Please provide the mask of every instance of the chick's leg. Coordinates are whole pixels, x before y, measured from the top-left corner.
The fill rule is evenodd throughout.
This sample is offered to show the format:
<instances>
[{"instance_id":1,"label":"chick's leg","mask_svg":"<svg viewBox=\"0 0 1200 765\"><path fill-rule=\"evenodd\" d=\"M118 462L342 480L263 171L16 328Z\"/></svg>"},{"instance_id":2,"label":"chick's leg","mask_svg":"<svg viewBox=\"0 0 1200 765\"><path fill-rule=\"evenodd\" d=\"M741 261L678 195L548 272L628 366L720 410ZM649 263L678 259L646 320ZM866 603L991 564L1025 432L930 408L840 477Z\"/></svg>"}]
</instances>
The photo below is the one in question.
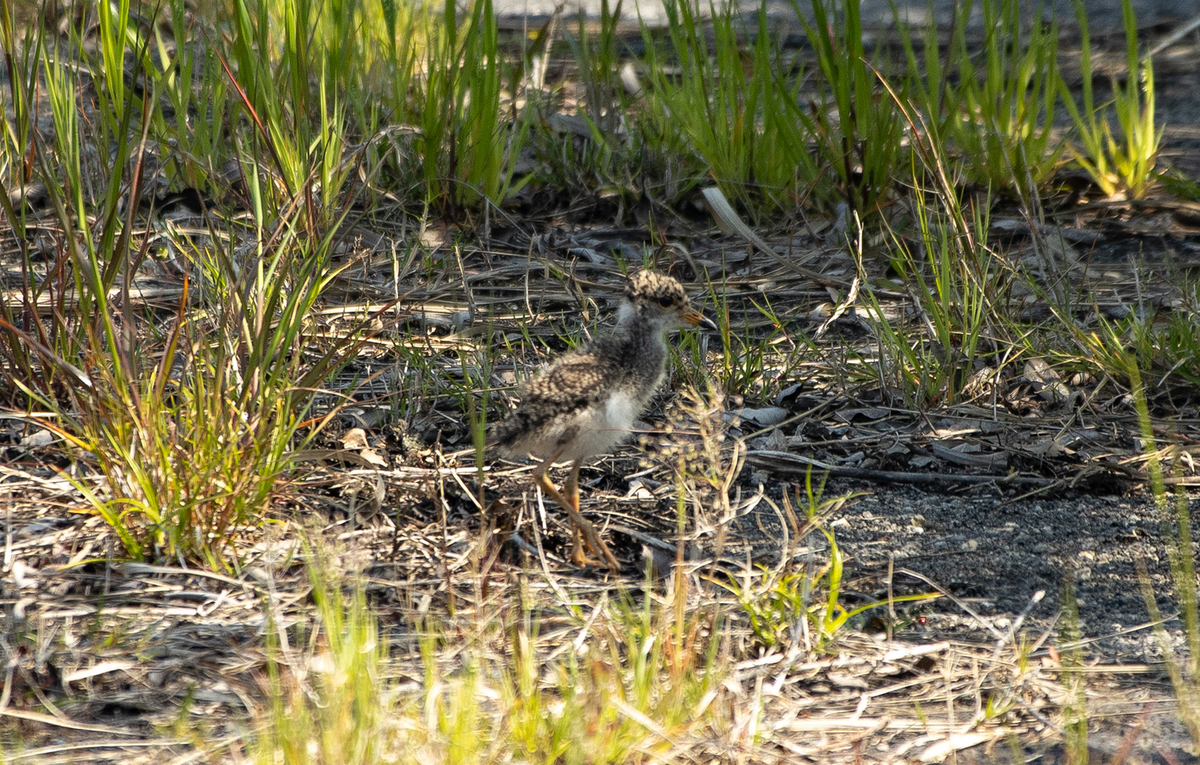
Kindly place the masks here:
<instances>
[{"instance_id":1,"label":"chick's leg","mask_svg":"<svg viewBox=\"0 0 1200 765\"><path fill-rule=\"evenodd\" d=\"M593 553L602 557L609 568L613 570L620 570L620 564L593 526L579 513L580 499L578 480L579 474L582 464L582 460L577 460L573 465L564 488L565 496L571 507L569 514L583 534L585 544Z\"/></svg>"},{"instance_id":2,"label":"chick's leg","mask_svg":"<svg viewBox=\"0 0 1200 765\"><path fill-rule=\"evenodd\" d=\"M565 487L568 496L564 496L554 485L547 475L549 468L560 454L556 454L541 463L533 472L534 482L544 493L552 498L567 514L575 528L573 557L577 565L586 565L591 562L586 559L579 543L581 533L583 541L590 550L604 558L603 564L613 570L620 570L620 564L600 538L592 524L579 513L578 473L581 466L578 460L574 465Z\"/></svg>"}]
</instances>

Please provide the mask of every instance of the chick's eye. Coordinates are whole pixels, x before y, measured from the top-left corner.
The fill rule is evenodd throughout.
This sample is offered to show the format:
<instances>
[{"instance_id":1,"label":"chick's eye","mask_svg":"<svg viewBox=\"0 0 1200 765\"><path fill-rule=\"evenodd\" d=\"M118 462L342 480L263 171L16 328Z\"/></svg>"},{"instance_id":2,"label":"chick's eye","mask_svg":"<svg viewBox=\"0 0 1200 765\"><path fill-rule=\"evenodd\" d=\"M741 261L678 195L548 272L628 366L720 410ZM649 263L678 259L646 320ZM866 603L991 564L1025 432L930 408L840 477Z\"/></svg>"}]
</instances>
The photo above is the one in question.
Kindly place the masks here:
<instances>
[{"instance_id":1,"label":"chick's eye","mask_svg":"<svg viewBox=\"0 0 1200 765\"><path fill-rule=\"evenodd\" d=\"M669 296L664 296L659 299L659 303L662 307L666 308L670 307L673 303L673 299Z\"/></svg>"}]
</instances>

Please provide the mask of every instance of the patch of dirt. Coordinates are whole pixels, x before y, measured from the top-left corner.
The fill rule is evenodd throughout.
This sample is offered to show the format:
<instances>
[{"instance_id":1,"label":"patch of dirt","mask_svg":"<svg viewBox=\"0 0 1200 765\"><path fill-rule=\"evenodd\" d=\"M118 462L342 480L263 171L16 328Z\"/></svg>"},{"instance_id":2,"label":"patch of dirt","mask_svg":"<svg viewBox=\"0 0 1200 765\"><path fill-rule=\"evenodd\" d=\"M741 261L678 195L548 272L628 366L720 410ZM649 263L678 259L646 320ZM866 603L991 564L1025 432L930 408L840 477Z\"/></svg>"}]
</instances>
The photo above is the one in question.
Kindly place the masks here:
<instances>
[{"instance_id":1,"label":"patch of dirt","mask_svg":"<svg viewBox=\"0 0 1200 765\"><path fill-rule=\"evenodd\" d=\"M885 596L889 565L893 570L893 590L898 593L930 591L932 582L958 601L943 600L922 610L926 618L918 633L995 641L1028 609L1027 625L1035 630L1054 630L1062 605L1061 596L1067 582L1074 587L1081 634L1089 640L1088 652L1107 663L1138 663L1161 660L1161 648L1146 625L1151 620L1140 588L1137 561L1144 561L1162 613L1172 615L1178 610L1166 596L1173 590L1166 546L1174 544L1173 524L1164 524L1152 502L1144 496L1082 496L1016 500L990 492L977 497L918 489L857 485L834 481L826 491L859 490L868 493L851 501L832 524L849 559L854 588L875 597ZM1194 513L1200 504L1194 496L1190 503ZM1173 619L1168 626L1177 631L1179 623ZM1045 593L1044 599L1034 601L1037 592Z\"/></svg>"}]
</instances>

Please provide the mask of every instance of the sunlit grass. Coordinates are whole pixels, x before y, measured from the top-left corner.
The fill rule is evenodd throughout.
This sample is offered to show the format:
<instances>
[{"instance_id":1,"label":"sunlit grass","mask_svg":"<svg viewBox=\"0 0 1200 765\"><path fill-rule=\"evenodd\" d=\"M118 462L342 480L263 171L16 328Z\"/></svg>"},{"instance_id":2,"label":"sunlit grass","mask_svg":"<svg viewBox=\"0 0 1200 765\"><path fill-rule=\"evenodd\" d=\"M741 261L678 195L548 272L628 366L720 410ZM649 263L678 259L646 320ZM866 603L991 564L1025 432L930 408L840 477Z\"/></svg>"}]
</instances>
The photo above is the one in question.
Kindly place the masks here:
<instances>
[{"instance_id":1,"label":"sunlit grass","mask_svg":"<svg viewBox=\"0 0 1200 765\"><path fill-rule=\"evenodd\" d=\"M1152 182L1163 129L1155 120L1155 94L1153 64L1149 57L1141 58L1138 53L1137 23L1131 2L1124 0L1122 4L1126 44L1126 78L1123 84L1113 81L1114 98L1111 104L1095 105L1093 93L1092 49L1086 14L1082 3L1076 3L1076 17L1081 31L1082 107L1078 106L1064 83L1062 87L1064 102L1075 124L1079 145L1071 150L1076 162L1088 172L1104 194L1111 196L1122 190L1135 199L1143 196ZM1115 114L1118 128L1114 134L1109 111Z\"/></svg>"},{"instance_id":2,"label":"sunlit grass","mask_svg":"<svg viewBox=\"0 0 1200 765\"><path fill-rule=\"evenodd\" d=\"M723 622L706 612L678 620L676 602L685 594L614 600L588 620L588 638L579 651L559 652L541 631L548 628L538 615L572 611L568 605L522 603L534 593L514 589L508 606L466 624L442 623L432 619L417 623L420 687L397 683L387 644L360 588L342 595L343 581L313 572L316 632L310 636L291 634L271 642L306 647L287 667L274 657L270 664L269 701L249 748L255 762L290 764L336 761L350 763L414 762L475 763L518 757L525 762L622 763L657 761L690 735L727 725L728 706L715 702L724 670L721 647ZM466 651L451 650L461 628L476 635Z\"/></svg>"}]
</instances>

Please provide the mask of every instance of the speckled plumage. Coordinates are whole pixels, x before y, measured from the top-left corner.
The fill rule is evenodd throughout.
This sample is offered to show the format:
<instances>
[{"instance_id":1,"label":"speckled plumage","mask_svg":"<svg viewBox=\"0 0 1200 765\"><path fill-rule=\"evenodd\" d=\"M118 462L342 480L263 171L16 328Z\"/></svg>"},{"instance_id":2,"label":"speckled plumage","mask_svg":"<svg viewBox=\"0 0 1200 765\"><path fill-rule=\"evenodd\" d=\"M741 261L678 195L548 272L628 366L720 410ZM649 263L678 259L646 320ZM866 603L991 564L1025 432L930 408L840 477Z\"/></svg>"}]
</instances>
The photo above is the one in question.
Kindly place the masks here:
<instances>
[{"instance_id":1,"label":"speckled plumage","mask_svg":"<svg viewBox=\"0 0 1200 765\"><path fill-rule=\"evenodd\" d=\"M644 270L630 278L615 331L559 358L525 386L520 406L494 430L494 444L512 456L532 455L566 461L584 459L607 451L626 437L633 420L642 412L662 380L667 350L664 334L688 322L683 312L689 307L685 291L675 278ZM615 396L621 405L618 412L609 404ZM626 422L626 411L633 412Z\"/></svg>"},{"instance_id":2,"label":"speckled plumage","mask_svg":"<svg viewBox=\"0 0 1200 765\"><path fill-rule=\"evenodd\" d=\"M690 305L683 287L671 277L647 270L634 274L627 283L615 330L556 360L525 386L519 406L494 428L488 443L510 456L521 457L531 454L543 461L533 473L535 482L566 510L591 549L602 556L610 568L619 568L618 562L591 526L579 513L578 474L583 460L606 452L628 436L635 419L641 414L661 382L667 353L666 334L683 326L706 320ZM574 463L562 495L545 476L551 463L566 460ZM576 560L585 562L576 533Z\"/></svg>"}]
</instances>

